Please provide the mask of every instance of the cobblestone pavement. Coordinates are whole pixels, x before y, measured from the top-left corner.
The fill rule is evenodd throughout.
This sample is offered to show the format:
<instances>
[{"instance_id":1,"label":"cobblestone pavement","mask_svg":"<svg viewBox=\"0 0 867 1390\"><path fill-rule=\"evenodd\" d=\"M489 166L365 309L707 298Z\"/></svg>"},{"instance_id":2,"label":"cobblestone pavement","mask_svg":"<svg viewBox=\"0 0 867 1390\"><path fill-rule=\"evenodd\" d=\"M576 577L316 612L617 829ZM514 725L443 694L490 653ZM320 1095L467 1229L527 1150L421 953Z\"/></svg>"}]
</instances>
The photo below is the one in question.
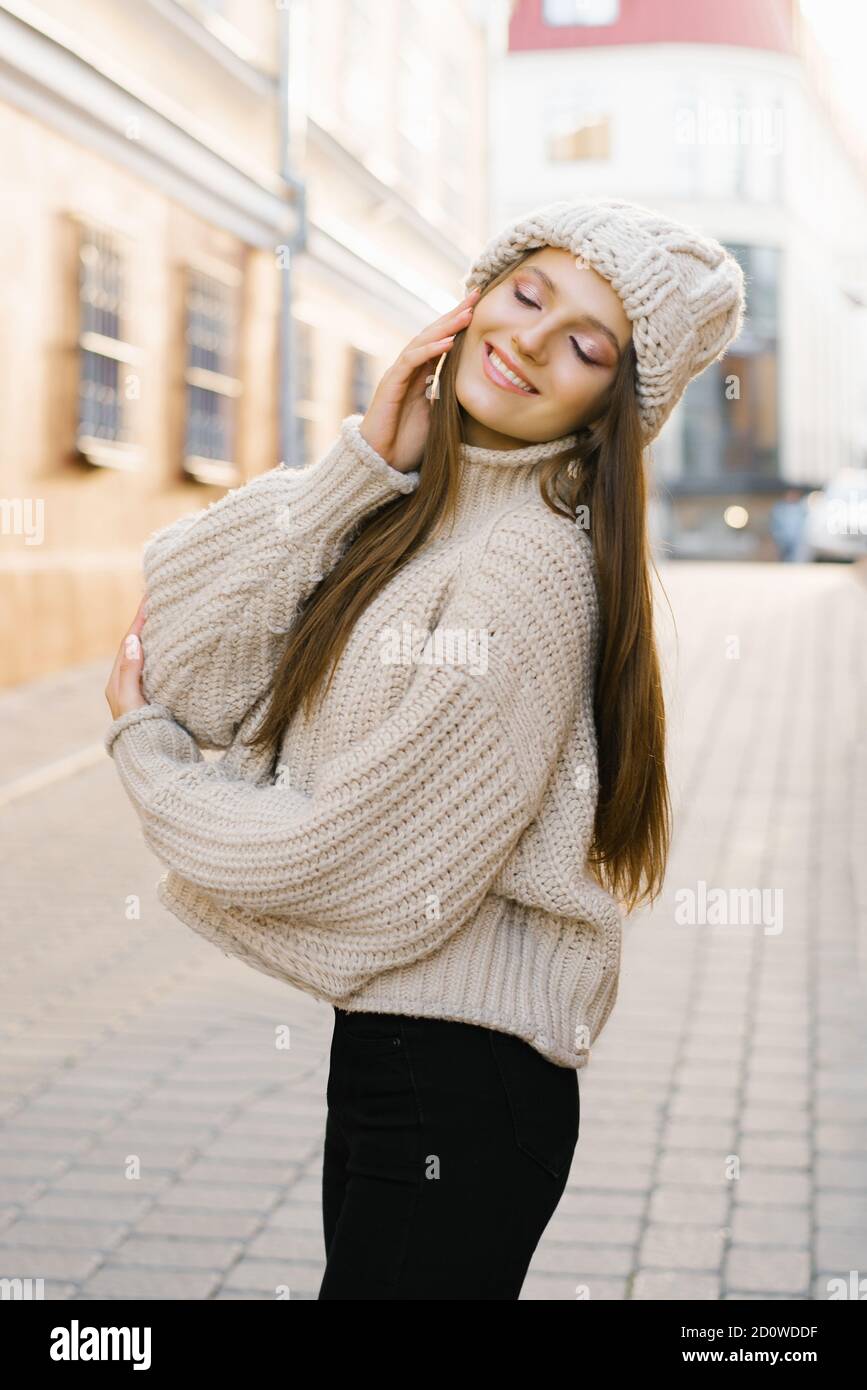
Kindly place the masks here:
<instances>
[{"instance_id":1,"label":"cobblestone pavement","mask_svg":"<svg viewBox=\"0 0 867 1390\"><path fill-rule=\"evenodd\" d=\"M660 567L678 630L663 600L658 619L668 688L676 830L665 894L626 925L620 998L581 1078L581 1132L568 1188L533 1260L523 1299L823 1299L833 1279L867 1278L867 1010L867 740L864 733L867 589L853 567L681 564ZM292 1298L315 1299L324 1264L319 1189L331 1010L225 957L163 911L154 892L161 868L144 845L133 810L99 741L110 718L102 694L111 659L0 695L2 865L2 1057L0 1061L0 1276L44 1278L46 1299L268 1299L287 1286ZM762 909L737 925L707 925L701 885L733 904L739 889L765 890ZM679 924L690 892L695 896L690 925Z\"/></svg>"}]
</instances>

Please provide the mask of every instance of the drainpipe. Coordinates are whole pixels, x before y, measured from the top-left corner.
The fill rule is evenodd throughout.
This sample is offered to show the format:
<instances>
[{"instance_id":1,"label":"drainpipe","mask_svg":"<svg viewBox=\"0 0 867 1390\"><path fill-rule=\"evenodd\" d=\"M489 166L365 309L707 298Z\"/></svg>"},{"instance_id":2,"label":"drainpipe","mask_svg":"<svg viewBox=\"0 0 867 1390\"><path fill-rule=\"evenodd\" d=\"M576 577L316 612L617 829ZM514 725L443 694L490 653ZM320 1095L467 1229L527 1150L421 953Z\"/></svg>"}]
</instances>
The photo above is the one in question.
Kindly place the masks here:
<instances>
[{"instance_id":1,"label":"drainpipe","mask_svg":"<svg viewBox=\"0 0 867 1390\"><path fill-rule=\"evenodd\" d=\"M298 16L298 0L284 0L277 10L279 62L279 174L291 198L286 201L296 212L295 235L277 248L277 263L280 279L279 341L278 358L279 436L280 459L292 468L302 464L295 406L297 395L296 356L292 307L292 279L295 257L307 245L307 212L306 185L293 173L292 118L292 94L290 72L292 19ZM306 26L296 24L293 31L296 41L306 30Z\"/></svg>"}]
</instances>

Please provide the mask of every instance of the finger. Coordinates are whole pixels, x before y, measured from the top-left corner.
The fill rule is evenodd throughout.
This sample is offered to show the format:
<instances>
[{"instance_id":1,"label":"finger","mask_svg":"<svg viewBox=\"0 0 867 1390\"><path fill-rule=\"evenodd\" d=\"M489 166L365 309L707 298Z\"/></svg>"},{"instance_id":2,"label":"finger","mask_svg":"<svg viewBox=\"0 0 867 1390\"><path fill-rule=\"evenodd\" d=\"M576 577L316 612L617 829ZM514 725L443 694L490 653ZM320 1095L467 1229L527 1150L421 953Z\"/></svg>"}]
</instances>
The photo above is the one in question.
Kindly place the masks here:
<instances>
[{"instance_id":1,"label":"finger","mask_svg":"<svg viewBox=\"0 0 867 1390\"><path fill-rule=\"evenodd\" d=\"M147 616L147 611L146 596L143 597L129 631L138 634L140 634Z\"/></svg>"},{"instance_id":2,"label":"finger","mask_svg":"<svg viewBox=\"0 0 867 1390\"><path fill-rule=\"evenodd\" d=\"M393 383L401 385L409 380L423 364L449 350L455 341L455 334L431 342L418 344L414 346L410 345L397 360L392 369L394 373Z\"/></svg>"},{"instance_id":3,"label":"finger","mask_svg":"<svg viewBox=\"0 0 867 1390\"><path fill-rule=\"evenodd\" d=\"M468 326L472 319L474 304L465 303L456 307L448 313L428 326L412 340L412 345L441 338L444 332L454 333Z\"/></svg>"},{"instance_id":4,"label":"finger","mask_svg":"<svg viewBox=\"0 0 867 1390\"><path fill-rule=\"evenodd\" d=\"M474 308L480 293L480 288L475 288L449 310L437 319L429 326L432 330L447 323L456 315L469 308Z\"/></svg>"},{"instance_id":5,"label":"finger","mask_svg":"<svg viewBox=\"0 0 867 1390\"><path fill-rule=\"evenodd\" d=\"M116 656L104 690L105 697L111 709L114 710L118 686L122 653L122 647L121 645Z\"/></svg>"},{"instance_id":6,"label":"finger","mask_svg":"<svg viewBox=\"0 0 867 1390\"><path fill-rule=\"evenodd\" d=\"M121 673L131 667L141 664L143 657L143 650L140 638L136 630L130 629L123 639L121 650Z\"/></svg>"}]
</instances>

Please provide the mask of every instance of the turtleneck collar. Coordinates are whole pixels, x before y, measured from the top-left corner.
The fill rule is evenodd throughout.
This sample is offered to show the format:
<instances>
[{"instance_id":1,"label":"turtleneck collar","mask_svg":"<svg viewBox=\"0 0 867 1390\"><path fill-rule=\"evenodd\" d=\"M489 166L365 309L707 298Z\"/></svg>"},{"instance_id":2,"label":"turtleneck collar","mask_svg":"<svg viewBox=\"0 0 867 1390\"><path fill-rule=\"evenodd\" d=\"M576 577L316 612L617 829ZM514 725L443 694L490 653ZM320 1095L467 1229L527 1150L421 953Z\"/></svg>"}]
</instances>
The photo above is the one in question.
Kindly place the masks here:
<instances>
[{"instance_id":1,"label":"turtleneck collar","mask_svg":"<svg viewBox=\"0 0 867 1390\"><path fill-rule=\"evenodd\" d=\"M573 432L553 440L509 449L495 449L461 443L460 448L460 471L456 506L453 524L444 531L442 519L437 527L436 536L443 534L450 536L472 529L498 513L506 511L534 497L541 502L538 477L539 464L559 453L578 444L579 436Z\"/></svg>"}]
</instances>

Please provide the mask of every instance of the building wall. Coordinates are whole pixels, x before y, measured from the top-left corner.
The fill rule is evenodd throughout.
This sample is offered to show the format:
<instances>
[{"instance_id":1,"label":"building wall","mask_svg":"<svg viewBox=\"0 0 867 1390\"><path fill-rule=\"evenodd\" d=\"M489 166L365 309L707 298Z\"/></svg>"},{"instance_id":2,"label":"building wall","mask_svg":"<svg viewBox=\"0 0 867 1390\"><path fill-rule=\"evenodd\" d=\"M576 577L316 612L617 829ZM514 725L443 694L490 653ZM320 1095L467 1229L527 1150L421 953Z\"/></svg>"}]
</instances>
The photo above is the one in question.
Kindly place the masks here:
<instances>
[{"instance_id":1,"label":"building wall","mask_svg":"<svg viewBox=\"0 0 867 1390\"><path fill-rule=\"evenodd\" d=\"M141 547L151 531L222 496L222 489L183 472L186 409L184 272L190 262L238 273L237 369L239 389L232 486L280 462L280 313L284 277L291 274L291 312L305 398L298 403L305 463L324 454L343 419L412 336L460 295L460 279L487 227L485 6L450 0L435 14L412 0L292 0L292 175L307 191L308 229L305 249L287 259L293 194L280 180L277 8L267 0L226 0L218 16L194 1L152 0L146 4L83 0L74 9L50 0L0 15L6 52L0 59L0 146L4 154L4 199L15 215L0 219L0 270L8 293L0 317L0 374L4 427L0 440L0 686L104 656L110 662L142 594ZM127 337L139 356L125 372L134 463L105 467L84 460L75 449L80 354L76 217L85 217L123 238L129 265ZM424 92L451 84L445 133Z\"/></svg>"},{"instance_id":2,"label":"building wall","mask_svg":"<svg viewBox=\"0 0 867 1390\"><path fill-rule=\"evenodd\" d=\"M308 189L310 220L374 274L362 277L314 244L300 259L295 314L312 328L317 382L310 448L316 454L326 447L343 413L347 364L335 373L342 346L368 354L376 381L413 335L463 294L460 280L487 231L487 38L476 7L461 0L447 0L435 9L416 0L321 0L309 9L309 125L301 169Z\"/></svg>"},{"instance_id":3,"label":"building wall","mask_svg":"<svg viewBox=\"0 0 867 1390\"><path fill-rule=\"evenodd\" d=\"M854 301L867 285L867 187L862 151L841 125L814 73L794 54L784 27L780 42L738 47L737 22L746 12L709 7L725 20L729 43L695 43L688 14L706 7L620 5L620 26L558 29L549 46L549 29L540 24L541 0L518 0L512 21L510 49L494 74L492 128L509 133L493 149L492 209L502 222L537 204L560 198L616 196L643 203L695 225L726 243L779 250L778 391L779 468L782 479L818 484L865 454L865 307ZM652 449L658 478L676 482L683 473L683 407L678 407ZM641 43L633 42L637 10L654 26ZM769 390L767 372L757 373L757 390Z\"/></svg>"},{"instance_id":4,"label":"building wall","mask_svg":"<svg viewBox=\"0 0 867 1390\"><path fill-rule=\"evenodd\" d=\"M218 7L190 0L82 0L72 6L63 0L41 0L36 8L43 20L72 48L86 54L92 52L142 94L145 104L174 111L206 132L208 143L237 153L238 162L273 170L278 165L278 135L271 102L262 98L275 89L278 74L277 5L257 0L226 0Z\"/></svg>"}]
</instances>

